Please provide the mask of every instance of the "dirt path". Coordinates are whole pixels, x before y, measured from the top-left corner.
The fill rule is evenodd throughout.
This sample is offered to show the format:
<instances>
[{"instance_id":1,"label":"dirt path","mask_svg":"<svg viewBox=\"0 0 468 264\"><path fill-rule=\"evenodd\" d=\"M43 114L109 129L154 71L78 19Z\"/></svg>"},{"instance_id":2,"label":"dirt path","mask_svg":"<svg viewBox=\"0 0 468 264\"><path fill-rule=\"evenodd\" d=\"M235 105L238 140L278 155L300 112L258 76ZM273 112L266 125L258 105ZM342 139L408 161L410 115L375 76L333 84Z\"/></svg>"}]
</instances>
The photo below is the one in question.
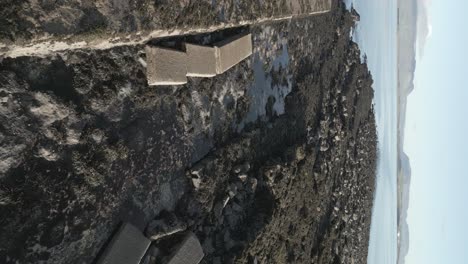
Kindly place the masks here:
<instances>
[{"instance_id":1,"label":"dirt path","mask_svg":"<svg viewBox=\"0 0 468 264\"><path fill-rule=\"evenodd\" d=\"M228 0L218 2L214 1L209 5L200 0L197 4L184 5L183 1L172 1L168 3L152 5L143 0L131 6L126 6L127 18L142 25L130 27L116 16L120 11L118 5L105 6L106 1L96 2L92 7L79 5L73 1L69 0L52 7L45 3L37 3L33 1L16 2L0 4L0 21L3 25L0 29L0 58L5 57L38 56L43 57L54 54L79 49L108 49L116 47L143 44L153 39L192 34L208 33L229 28L247 26L286 20L296 17L317 15L329 12L331 5L331 0L311 0L302 2L295 0L289 0L280 8L280 1L273 0L266 4L250 3L243 0L236 3ZM170 19L163 19L172 13L174 17ZM146 5L148 10L140 8ZM21 31L16 27L25 27ZM230 9L231 15L226 14ZM78 25L74 29L71 25ZM142 19L147 16L152 18ZM201 12L207 13L201 16ZM16 20L15 24L11 23Z\"/></svg>"}]
</instances>

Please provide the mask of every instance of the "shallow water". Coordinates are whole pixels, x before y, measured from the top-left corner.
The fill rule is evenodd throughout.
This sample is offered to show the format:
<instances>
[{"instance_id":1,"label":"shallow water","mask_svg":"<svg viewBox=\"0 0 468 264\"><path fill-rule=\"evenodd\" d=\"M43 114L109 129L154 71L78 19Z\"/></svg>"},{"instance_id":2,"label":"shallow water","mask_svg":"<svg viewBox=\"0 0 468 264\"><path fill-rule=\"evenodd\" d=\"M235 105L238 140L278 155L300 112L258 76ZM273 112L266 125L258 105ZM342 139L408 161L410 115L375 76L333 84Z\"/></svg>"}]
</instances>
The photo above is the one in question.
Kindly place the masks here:
<instances>
[{"instance_id":1,"label":"shallow water","mask_svg":"<svg viewBox=\"0 0 468 264\"><path fill-rule=\"evenodd\" d=\"M377 173L376 189L372 219L369 247L368 264L377 264L396 263L397 257L397 70L397 41L396 33L397 25L397 0L347 0L346 3L349 8L352 2L355 9L360 13L361 19L353 35L354 40L359 44L361 51L367 55L368 65L374 80L375 97L374 101L379 142L379 157Z\"/></svg>"}]
</instances>

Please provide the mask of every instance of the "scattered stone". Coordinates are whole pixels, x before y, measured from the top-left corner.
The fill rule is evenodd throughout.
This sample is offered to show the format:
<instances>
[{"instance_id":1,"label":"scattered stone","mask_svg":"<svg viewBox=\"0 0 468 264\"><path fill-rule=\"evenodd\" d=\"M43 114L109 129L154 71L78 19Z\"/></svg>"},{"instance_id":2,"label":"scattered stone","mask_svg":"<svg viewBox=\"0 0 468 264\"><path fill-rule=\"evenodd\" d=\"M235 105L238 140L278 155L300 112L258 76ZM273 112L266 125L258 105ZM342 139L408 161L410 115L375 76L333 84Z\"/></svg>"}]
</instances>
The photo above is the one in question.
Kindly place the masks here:
<instances>
[{"instance_id":1,"label":"scattered stone","mask_svg":"<svg viewBox=\"0 0 468 264\"><path fill-rule=\"evenodd\" d=\"M40 147L38 151L38 157L41 157L49 161L56 161L59 159L59 155L53 150L47 149L43 147Z\"/></svg>"},{"instance_id":2,"label":"scattered stone","mask_svg":"<svg viewBox=\"0 0 468 264\"><path fill-rule=\"evenodd\" d=\"M234 167L234 171L236 174L243 173L247 173L250 169L250 164L247 162L244 163L240 165L238 165Z\"/></svg>"},{"instance_id":3,"label":"scattered stone","mask_svg":"<svg viewBox=\"0 0 468 264\"><path fill-rule=\"evenodd\" d=\"M304 148L302 147L297 147L296 150L296 158L299 162L300 161L304 160L306 155L305 152Z\"/></svg>"},{"instance_id":4,"label":"scattered stone","mask_svg":"<svg viewBox=\"0 0 468 264\"><path fill-rule=\"evenodd\" d=\"M199 190L201 186L203 170L203 166L197 165L199 166L196 166L190 170L190 174L191 180L193 185L196 190Z\"/></svg>"},{"instance_id":5,"label":"scattered stone","mask_svg":"<svg viewBox=\"0 0 468 264\"><path fill-rule=\"evenodd\" d=\"M258 180L255 178L250 178L250 190L253 192L255 192L258 184Z\"/></svg>"},{"instance_id":6,"label":"scattered stone","mask_svg":"<svg viewBox=\"0 0 468 264\"><path fill-rule=\"evenodd\" d=\"M234 173L238 174L239 172L240 174L242 166L238 165L240 166L236 166L234 169Z\"/></svg>"},{"instance_id":7,"label":"scattered stone","mask_svg":"<svg viewBox=\"0 0 468 264\"><path fill-rule=\"evenodd\" d=\"M327 151L329 149L328 145L323 145L320 147L320 151L323 152Z\"/></svg>"},{"instance_id":8,"label":"scattered stone","mask_svg":"<svg viewBox=\"0 0 468 264\"><path fill-rule=\"evenodd\" d=\"M103 131L98 129L95 129L91 135L91 137L95 142L96 143L98 144L102 142L105 137L105 135Z\"/></svg>"},{"instance_id":9,"label":"scattered stone","mask_svg":"<svg viewBox=\"0 0 468 264\"><path fill-rule=\"evenodd\" d=\"M201 179L198 177L192 175L192 178L191 178L193 186L196 189L194 190L199 190L201 186Z\"/></svg>"},{"instance_id":10,"label":"scattered stone","mask_svg":"<svg viewBox=\"0 0 468 264\"><path fill-rule=\"evenodd\" d=\"M347 223L350 217L349 215L344 215L343 214L342 219L345 223Z\"/></svg>"},{"instance_id":11,"label":"scattered stone","mask_svg":"<svg viewBox=\"0 0 468 264\"><path fill-rule=\"evenodd\" d=\"M237 177L243 182L245 182L246 181L248 176L246 174L242 174Z\"/></svg>"}]
</instances>

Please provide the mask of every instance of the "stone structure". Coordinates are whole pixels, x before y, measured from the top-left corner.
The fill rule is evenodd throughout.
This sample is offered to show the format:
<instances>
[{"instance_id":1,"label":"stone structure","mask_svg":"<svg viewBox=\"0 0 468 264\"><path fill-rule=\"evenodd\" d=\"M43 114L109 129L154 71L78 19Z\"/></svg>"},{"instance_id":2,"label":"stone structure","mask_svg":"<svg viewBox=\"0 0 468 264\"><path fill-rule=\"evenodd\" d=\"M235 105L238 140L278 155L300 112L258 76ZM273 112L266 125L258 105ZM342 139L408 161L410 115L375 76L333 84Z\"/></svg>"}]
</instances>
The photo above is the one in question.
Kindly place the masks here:
<instances>
[{"instance_id":1,"label":"stone structure","mask_svg":"<svg viewBox=\"0 0 468 264\"><path fill-rule=\"evenodd\" d=\"M174 254L169 260L168 264L198 264L203 259L204 253L200 243L198 239L194 234L190 232L187 235L177 250Z\"/></svg>"},{"instance_id":2,"label":"stone structure","mask_svg":"<svg viewBox=\"0 0 468 264\"><path fill-rule=\"evenodd\" d=\"M117 233L114 236L101 257L98 262L98 264L139 264L143 258L150 245L151 241L144 236L136 227L128 223L124 223L119 229Z\"/></svg>"}]
</instances>

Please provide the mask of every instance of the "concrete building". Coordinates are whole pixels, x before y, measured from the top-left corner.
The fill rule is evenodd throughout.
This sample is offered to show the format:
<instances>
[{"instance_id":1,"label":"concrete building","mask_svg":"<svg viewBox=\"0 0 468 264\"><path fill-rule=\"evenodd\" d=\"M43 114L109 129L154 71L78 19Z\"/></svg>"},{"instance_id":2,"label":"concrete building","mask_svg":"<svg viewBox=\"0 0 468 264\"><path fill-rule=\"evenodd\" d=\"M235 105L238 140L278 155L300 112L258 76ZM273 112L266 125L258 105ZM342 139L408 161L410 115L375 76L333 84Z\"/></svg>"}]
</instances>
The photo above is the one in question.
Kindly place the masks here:
<instances>
[{"instance_id":1,"label":"concrete building","mask_svg":"<svg viewBox=\"0 0 468 264\"><path fill-rule=\"evenodd\" d=\"M146 48L147 64L147 76L149 85L177 85L187 83L187 76L192 77L212 77L225 72L252 54L252 38L251 34L241 34L229 38L220 42L214 44L214 46L207 46L185 43L186 52L159 47L153 47L149 46Z\"/></svg>"},{"instance_id":2,"label":"concrete building","mask_svg":"<svg viewBox=\"0 0 468 264\"><path fill-rule=\"evenodd\" d=\"M204 253L200 243L198 239L194 234L190 232L187 235L177 250L172 256L167 264L198 264L204 258Z\"/></svg>"},{"instance_id":3,"label":"concrete building","mask_svg":"<svg viewBox=\"0 0 468 264\"><path fill-rule=\"evenodd\" d=\"M194 77L214 77L217 73L217 60L216 51L214 47L191 44L187 43L186 45L186 49L188 61L188 71L187 76Z\"/></svg>"},{"instance_id":4,"label":"concrete building","mask_svg":"<svg viewBox=\"0 0 468 264\"><path fill-rule=\"evenodd\" d=\"M97 263L100 264L139 264L143 258L150 245L151 241L144 236L136 227L128 223L124 223L119 229L112 239Z\"/></svg>"},{"instance_id":5,"label":"concrete building","mask_svg":"<svg viewBox=\"0 0 468 264\"><path fill-rule=\"evenodd\" d=\"M216 69L217 74L221 74L228 70L240 62L248 57L252 54L252 37L250 33L246 35L237 35L222 41L215 44L216 56L217 60Z\"/></svg>"},{"instance_id":6,"label":"concrete building","mask_svg":"<svg viewBox=\"0 0 468 264\"><path fill-rule=\"evenodd\" d=\"M146 51L147 75L148 85L178 85L187 83L187 54L184 52L176 50L160 47L147 46L145 49Z\"/></svg>"}]
</instances>

